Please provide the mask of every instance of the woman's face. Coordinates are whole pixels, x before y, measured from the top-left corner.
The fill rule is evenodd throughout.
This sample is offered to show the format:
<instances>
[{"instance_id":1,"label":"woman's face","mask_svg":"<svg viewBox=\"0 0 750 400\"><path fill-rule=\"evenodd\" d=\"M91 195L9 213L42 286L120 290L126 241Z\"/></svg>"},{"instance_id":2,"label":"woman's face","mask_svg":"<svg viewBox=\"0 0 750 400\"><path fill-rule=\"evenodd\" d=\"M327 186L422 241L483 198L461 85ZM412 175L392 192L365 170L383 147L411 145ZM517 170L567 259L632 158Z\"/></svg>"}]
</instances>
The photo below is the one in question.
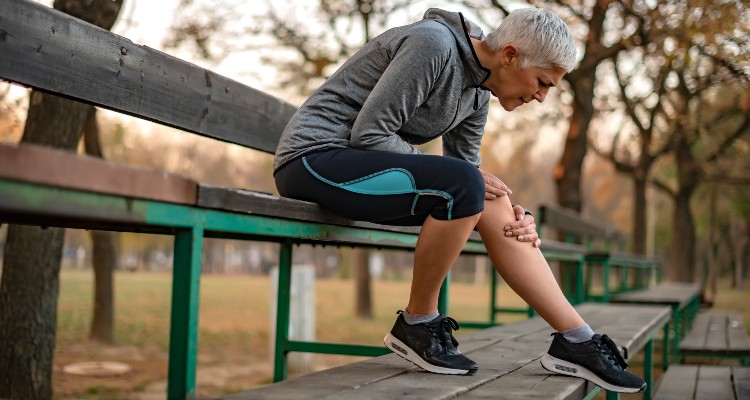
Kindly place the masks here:
<instances>
[{"instance_id":1,"label":"woman's face","mask_svg":"<svg viewBox=\"0 0 750 400\"><path fill-rule=\"evenodd\" d=\"M498 99L505 110L511 111L520 106L535 100L541 103L546 97L548 90L558 84L567 71L563 68L556 66L550 68L538 67L520 68L520 59L514 51L509 53L504 49L497 55L505 58L492 70L490 76L483 84Z\"/></svg>"}]
</instances>

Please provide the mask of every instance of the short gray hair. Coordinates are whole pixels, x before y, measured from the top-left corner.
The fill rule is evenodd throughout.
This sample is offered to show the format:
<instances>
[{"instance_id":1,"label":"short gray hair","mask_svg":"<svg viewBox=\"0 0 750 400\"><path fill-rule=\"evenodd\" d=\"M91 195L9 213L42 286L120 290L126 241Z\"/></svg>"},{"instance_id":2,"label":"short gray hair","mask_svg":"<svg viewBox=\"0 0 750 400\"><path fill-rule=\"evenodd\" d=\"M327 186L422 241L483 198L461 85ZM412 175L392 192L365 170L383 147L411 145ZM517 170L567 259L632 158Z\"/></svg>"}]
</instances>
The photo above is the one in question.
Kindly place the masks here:
<instances>
[{"instance_id":1,"label":"short gray hair","mask_svg":"<svg viewBox=\"0 0 750 400\"><path fill-rule=\"evenodd\" d=\"M487 35L486 42L489 49L494 52L498 52L506 45L513 44L518 47L520 55L520 67L523 69L531 67L545 67L558 66L564 68L568 72L572 71L576 63L576 50L571 34L563 20L552 11L533 7L519 9L512 12L505 18L497 29Z\"/></svg>"}]
</instances>

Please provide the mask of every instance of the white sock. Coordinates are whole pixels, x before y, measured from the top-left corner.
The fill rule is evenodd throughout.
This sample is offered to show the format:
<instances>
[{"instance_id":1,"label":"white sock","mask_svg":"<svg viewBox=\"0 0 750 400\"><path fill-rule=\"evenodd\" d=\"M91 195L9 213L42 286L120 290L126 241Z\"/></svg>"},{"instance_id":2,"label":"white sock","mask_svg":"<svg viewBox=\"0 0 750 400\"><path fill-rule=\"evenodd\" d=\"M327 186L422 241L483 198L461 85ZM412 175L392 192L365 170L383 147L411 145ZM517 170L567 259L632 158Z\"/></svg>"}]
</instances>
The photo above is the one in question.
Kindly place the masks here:
<instances>
[{"instance_id":1,"label":"white sock","mask_svg":"<svg viewBox=\"0 0 750 400\"><path fill-rule=\"evenodd\" d=\"M439 312L435 311L433 314L427 315L414 315L410 314L408 310L404 310L402 314L404 317L406 324L413 325L422 323L426 323L430 322L439 316Z\"/></svg>"},{"instance_id":2,"label":"white sock","mask_svg":"<svg viewBox=\"0 0 750 400\"><path fill-rule=\"evenodd\" d=\"M580 343L588 341L592 339L594 332L587 323L585 325L562 332L563 338L570 343Z\"/></svg>"}]
</instances>

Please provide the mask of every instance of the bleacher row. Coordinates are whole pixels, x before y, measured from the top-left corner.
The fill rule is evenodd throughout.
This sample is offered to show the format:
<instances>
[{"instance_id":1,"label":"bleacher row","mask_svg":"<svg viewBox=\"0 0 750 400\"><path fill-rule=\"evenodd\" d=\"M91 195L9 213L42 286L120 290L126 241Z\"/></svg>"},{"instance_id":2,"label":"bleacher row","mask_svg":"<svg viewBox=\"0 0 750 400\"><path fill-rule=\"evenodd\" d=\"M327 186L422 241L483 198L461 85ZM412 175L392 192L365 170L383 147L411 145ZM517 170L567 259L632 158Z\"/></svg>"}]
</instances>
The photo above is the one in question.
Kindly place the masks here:
<instances>
[{"instance_id":1,"label":"bleacher row","mask_svg":"<svg viewBox=\"0 0 750 400\"><path fill-rule=\"evenodd\" d=\"M553 375L541 369L538 360L549 345L549 327L529 309L520 310L532 316L525 322L496 326L495 314L512 310L497 305L493 294L489 319L464 326L491 327L461 338L461 349L480 362L480 371L472 377L446 377L422 372L378 346L291 341L288 336L292 250L296 243L357 246L410 251L415 246L419 230L347 220L327 213L314 204L243 189L212 186L167 173L144 170L29 144L0 145L0 222L51 226L169 234L175 237L168 388L168 399L194 398L202 240L209 237L276 242L280 243L274 381L279 383L229 396L234 399L353 398L514 398L523 397L575 399L590 398L598 389L583 380ZM184 133L201 135L273 154L280 134L295 108L282 101L209 71L106 31L29 0L0 2L0 25L4 31L0 46L0 79L181 129ZM695 284L658 284L658 263L653 259L626 253L617 246L620 236L604 224L548 204L537 215L541 226L565 233L566 240L544 239L542 250L547 259L561 263L561 284L572 303L596 331L610 334L630 360L641 351L648 388L643 398L652 398L655 341L661 338L663 368L676 363L692 350L678 346L698 311L699 289ZM286 355L295 351L377 356L369 360L286 380ZM475 233L464 247L464 254L487 255L480 238ZM441 296L441 312L449 311L448 284ZM747 377L746 369L732 367L730 376ZM726 323L734 328L726 335L741 338L736 322ZM700 383L704 368L694 374ZM665 392L672 379L664 379ZM71 49L69 43L86 44Z\"/></svg>"}]
</instances>

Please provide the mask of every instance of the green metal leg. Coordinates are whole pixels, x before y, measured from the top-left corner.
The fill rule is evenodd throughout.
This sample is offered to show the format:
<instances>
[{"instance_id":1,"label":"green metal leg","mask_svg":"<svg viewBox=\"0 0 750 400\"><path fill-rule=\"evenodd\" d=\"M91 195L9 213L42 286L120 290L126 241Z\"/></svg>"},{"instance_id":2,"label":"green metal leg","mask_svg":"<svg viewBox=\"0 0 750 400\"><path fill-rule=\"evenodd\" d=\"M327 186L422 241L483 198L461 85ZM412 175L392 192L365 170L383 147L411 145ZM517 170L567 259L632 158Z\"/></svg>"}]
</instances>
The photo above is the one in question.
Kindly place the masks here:
<instances>
[{"instance_id":1,"label":"green metal leg","mask_svg":"<svg viewBox=\"0 0 750 400\"><path fill-rule=\"evenodd\" d=\"M289 329L292 263L292 243L288 241L280 244L278 281L276 323L274 357L274 382L278 382L286 379L287 371L287 350Z\"/></svg>"},{"instance_id":2,"label":"green metal leg","mask_svg":"<svg viewBox=\"0 0 750 400\"><path fill-rule=\"evenodd\" d=\"M586 302L587 301L591 298L591 288L592 276L593 272L591 267L585 269L585 290L584 292ZM585 261L584 264L585 266Z\"/></svg>"},{"instance_id":3,"label":"green metal leg","mask_svg":"<svg viewBox=\"0 0 750 400\"><path fill-rule=\"evenodd\" d=\"M616 392L607 391L606 394L606 400L617 400L620 398L620 394Z\"/></svg>"},{"instance_id":4,"label":"green metal leg","mask_svg":"<svg viewBox=\"0 0 750 400\"><path fill-rule=\"evenodd\" d=\"M643 268L639 268L637 271L636 276L636 285L635 290L639 290L644 288L644 273Z\"/></svg>"},{"instance_id":5,"label":"green metal leg","mask_svg":"<svg viewBox=\"0 0 750 400\"><path fill-rule=\"evenodd\" d=\"M448 309L449 294L450 278L450 272L449 272L443 282L441 286L438 301L438 312L444 315L447 315Z\"/></svg>"},{"instance_id":6,"label":"green metal leg","mask_svg":"<svg viewBox=\"0 0 750 400\"><path fill-rule=\"evenodd\" d=\"M202 226L197 226L190 229L177 232L175 236L174 249L172 300L167 398L171 400L183 399L195 396L195 385L197 346L201 261L203 230Z\"/></svg>"},{"instance_id":7,"label":"green metal leg","mask_svg":"<svg viewBox=\"0 0 750 400\"><path fill-rule=\"evenodd\" d=\"M672 311L673 326L674 328L672 340L672 352L673 354L672 363L679 363L679 351L680 329L680 312L677 306L673 306Z\"/></svg>"},{"instance_id":8,"label":"green metal leg","mask_svg":"<svg viewBox=\"0 0 750 400\"><path fill-rule=\"evenodd\" d=\"M609 290L610 270L610 266L608 261L603 262L603 296L602 301L606 303L607 302L609 302Z\"/></svg>"},{"instance_id":9,"label":"green metal leg","mask_svg":"<svg viewBox=\"0 0 750 400\"><path fill-rule=\"evenodd\" d=\"M669 357L670 353L669 346L670 348L670 342L669 338L671 329L669 322L663 327L662 360L662 371L666 371L670 363Z\"/></svg>"},{"instance_id":10,"label":"green metal leg","mask_svg":"<svg viewBox=\"0 0 750 400\"><path fill-rule=\"evenodd\" d=\"M654 383L653 376L653 351L654 349L653 338L650 338L647 342L645 346L644 353L644 379L647 383L647 387L645 391L643 396L643 400L650 400L652 397Z\"/></svg>"}]
</instances>

